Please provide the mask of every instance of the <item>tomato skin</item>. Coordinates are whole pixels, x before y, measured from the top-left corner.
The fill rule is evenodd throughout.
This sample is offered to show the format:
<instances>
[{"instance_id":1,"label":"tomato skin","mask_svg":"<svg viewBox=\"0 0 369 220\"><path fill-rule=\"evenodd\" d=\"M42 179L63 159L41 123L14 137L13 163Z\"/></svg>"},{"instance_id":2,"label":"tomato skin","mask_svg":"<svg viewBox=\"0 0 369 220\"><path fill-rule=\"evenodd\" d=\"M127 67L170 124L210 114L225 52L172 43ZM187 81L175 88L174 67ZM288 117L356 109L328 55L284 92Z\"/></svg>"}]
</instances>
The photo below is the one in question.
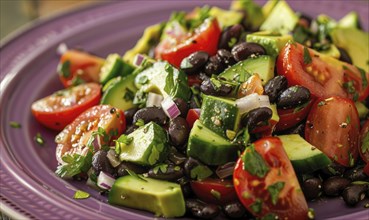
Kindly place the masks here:
<instances>
[{"instance_id":1,"label":"tomato skin","mask_svg":"<svg viewBox=\"0 0 369 220\"><path fill-rule=\"evenodd\" d=\"M58 68L59 77L64 87L69 87L74 85L76 81L81 80L84 82L99 82L99 75L101 67L104 63L104 59L87 53L82 51L74 50L68 50L61 56ZM70 64L65 67L68 74L63 73L62 67L67 61Z\"/></svg>"},{"instance_id":2,"label":"tomato skin","mask_svg":"<svg viewBox=\"0 0 369 220\"><path fill-rule=\"evenodd\" d=\"M350 80L353 83L352 92L357 92L357 97L359 101L364 100L369 94L369 85L364 83L361 77L361 74L358 68L350 64L339 61L331 57L325 56L311 49L308 49L312 62L308 64L304 64L304 46L297 43L288 43L281 51L277 60L277 70L278 74L286 76L289 85L300 85L308 88L314 97L323 98L327 98L333 96L338 96L346 98L354 98L354 93L350 93L345 86ZM369 74L365 73L366 78L369 79Z\"/></svg>"},{"instance_id":3,"label":"tomato skin","mask_svg":"<svg viewBox=\"0 0 369 220\"><path fill-rule=\"evenodd\" d=\"M32 113L38 122L51 129L59 131L63 129L67 125L73 121L77 116L87 109L99 103L101 96L101 86L95 83L88 83L73 87L65 90L61 90L49 96L43 98L34 102L31 107Z\"/></svg>"},{"instance_id":4,"label":"tomato skin","mask_svg":"<svg viewBox=\"0 0 369 220\"><path fill-rule=\"evenodd\" d=\"M187 112L186 120L190 128L192 128L194 123L195 123L195 121L199 119L200 115L201 109L189 109L188 114Z\"/></svg>"},{"instance_id":5,"label":"tomato skin","mask_svg":"<svg viewBox=\"0 0 369 220\"><path fill-rule=\"evenodd\" d=\"M357 158L358 154L359 136L360 122L357 110L353 101L349 99L340 97L332 97L326 99L320 98L315 101L308 116L305 128L305 139L311 144L319 149L329 157L344 166L353 166Z\"/></svg>"},{"instance_id":6,"label":"tomato skin","mask_svg":"<svg viewBox=\"0 0 369 220\"><path fill-rule=\"evenodd\" d=\"M359 153L362 159L368 164L369 162L369 149L364 147L364 144L367 144L365 145L366 147L368 146L369 138L369 119L367 119L362 127L360 134L360 138Z\"/></svg>"},{"instance_id":7,"label":"tomato skin","mask_svg":"<svg viewBox=\"0 0 369 220\"><path fill-rule=\"evenodd\" d=\"M233 186L233 182L230 180L218 179L208 178L203 180L191 181L190 184L192 189L196 196L201 200L208 203L213 204L223 205L232 202L237 201L237 196L235 190ZM220 196L217 198L218 194Z\"/></svg>"},{"instance_id":8,"label":"tomato skin","mask_svg":"<svg viewBox=\"0 0 369 220\"><path fill-rule=\"evenodd\" d=\"M66 154L78 154L83 155L87 153L88 147L85 146L92 135L94 131L97 131L99 127L104 129L104 131L108 134L114 133L107 142L104 141L103 137L98 135L99 141L102 144L110 144L111 141L119 137L119 135L125 131L126 127L126 121L124 113L122 110L115 108L109 105L97 105L88 109L81 114L71 123L67 126L56 136L55 141L57 143L56 156L58 162L62 164L64 163L61 158ZM95 149L96 152L99 149Z\"/></svg>"},{"instance_id":9,"label":"tomato skin","mask_svg":"<svg viewBox=\"0 0 369 220\"><path fill-rule=\"evenodd\" d=\"M255 150L262 158L269 168L266 174L262 177L257 176L244 169L243 155L238 160L234 171L233 178L234 184L238 197L244 206L255 216L259 218L272 213L276 215L281 219L307 219L308 207L291 163L287 156L287 155L283 148L282 143L279 138L273 137L258 139L253 145ZM268 188L268 187L279 182L285 183L283 187L280 191L277 197L276 203L273 204ZM253 204L258 200L262 202L258 211L252 208ZM251 147L247 147L243 154L249 154L251 151Z\"/></svg>"},{"instance_id":10,"label":"tomato skin","mask_svg":"<svg viewBox=\"0 0 369 220\"><path fill-rule=\"evenodd\" d=\"M296 111L294 107L294 109L277 109L277 110L279 117L279 121L276 125L276 131L282 131L293 127L306 118L314 102L313 100L310 100L308 104L301 109Z\"/></svg>"},{"instance_id":11,"label":"tomato skin","mask_svg":"<svg viewBox=\"0 0 369 220\"><path fill-rule=\"evenodd\" d=\"M161 41L155 49L155 58L165 60L177 68L179 68L181 61L192 53L198 51L202 51L206 52L210 55L214 55L217 51L218 42L221 32L218 22L215 18L211 19L207 19L196 29L192 35L183 39L184 36L176 36L176 38L182 38L181 40L173 39L167 39L171 37L169 37Z\"/></svg>"}]
</instances>

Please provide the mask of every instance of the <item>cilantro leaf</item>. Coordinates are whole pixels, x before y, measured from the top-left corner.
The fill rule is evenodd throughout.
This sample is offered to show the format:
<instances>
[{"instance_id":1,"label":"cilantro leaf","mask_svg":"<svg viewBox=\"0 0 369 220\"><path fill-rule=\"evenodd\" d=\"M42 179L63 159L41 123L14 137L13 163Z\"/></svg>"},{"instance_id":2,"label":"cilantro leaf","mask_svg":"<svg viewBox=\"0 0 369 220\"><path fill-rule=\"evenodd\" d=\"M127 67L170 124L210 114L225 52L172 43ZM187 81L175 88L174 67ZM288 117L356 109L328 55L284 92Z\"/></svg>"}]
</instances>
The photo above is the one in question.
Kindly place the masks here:
<instances>
[{"instance_id":1,"label":"cilantro leaf","mask_svg":"<svg viewBox=\"0 0 369 220\"><path fill-rule=\"evenodd\" d=\"M246 150L242 158L242 159L244 163L244 170L248 171L251 175L257 176L261 178L265 176L269 171L269 167L268 165L262 157L257 151L255 151L254 145L250 145Z\"/></svg>"},{"instance_id":2,"label":"cilantro leaf","mask_svg":"<svg viewBox=\"0 0 369 220\"><path fill-rule=\"evenodd\" d=\"M285 182L277 182L272 185L268 186L267 189L270 194L273 206L274 205L276 205L278 201L278 197L281 190L284 188Z\"/></svg>"},{"instance_id":3,"label":"cilantro leaf","mask_svg":"<svg viewBox=\"0 0 369 220\"><path fill-rule=\"evenodd\" d=\"M79 190L77 190L74 195L73 198L76 199L86 199L90 197L90 194L86 192Z\"/></svg>"},{"instance_id":4,"label":"cilantro leaf","mask_svg":"<svg viewBox=\"0 0 369 220\"><path fill-rule=\"evenodd\" d=\"M310 55L309 51L307 47L304 47L304 51L303 58L304 64L306 64L306 65L311 63L312 61L312 59Z\"/></svg>"}]
</instances>

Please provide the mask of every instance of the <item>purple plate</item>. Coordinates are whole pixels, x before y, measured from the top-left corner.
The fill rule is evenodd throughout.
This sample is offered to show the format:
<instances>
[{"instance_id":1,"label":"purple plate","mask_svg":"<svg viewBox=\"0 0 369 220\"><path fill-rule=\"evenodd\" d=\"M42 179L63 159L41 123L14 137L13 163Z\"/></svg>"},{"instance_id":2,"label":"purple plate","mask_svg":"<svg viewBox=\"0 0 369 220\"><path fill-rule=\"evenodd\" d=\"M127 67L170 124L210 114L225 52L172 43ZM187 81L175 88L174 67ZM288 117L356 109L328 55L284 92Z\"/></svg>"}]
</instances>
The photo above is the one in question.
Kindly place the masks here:
<instances>
[{"instance_id":1,"label":"purple plate","mask_svg":"<svg viewBox=\"0 0 369 220\"><path fill-rule=\"evenodd\" d=\"M173 10L190 10L195 6L200 6L206 4L228 8L230 1L117 1L104 4L100 4L91 6L54 17L47 20L41 20L18 32L1 44L0 57L1 89L0 105L1 129L0 148L1 152L0 161L0 190L1 211L15 218L47 219L154 219L153 215L149 213L121 207L117 207L107 204L107 198L88 188L84 183L63 180L54 175L56 166L54 137L57 133L41 127L31 115L30 108L32 102L62 88L55 71L59 58L56 54L56 47L63 42L72 47L80 47L104 57L108 54L114 52L122 54L128 49L132 47L147 25L154 24L167 19ZM351 10L356 10L360 14L363 27L368 31L368 7L368 2L362 1L290 1L291 6L296 10L304 12L312 17L324 12L337 20ZM347 208L342 200L338 198L310 203L309 206L315 209L317 219L333 218L338 219L369 219L369 211L363 208L364 203L360 203L356 208ZM85 200L72 200L74 193L78 188L91 193L92 197ZM46 142L44 146L40 146L34 142L34 136L39 132L43 136ZM23 126L17 129L9 126L10 121L18 122Z\"/></svg>"}]
</instances>

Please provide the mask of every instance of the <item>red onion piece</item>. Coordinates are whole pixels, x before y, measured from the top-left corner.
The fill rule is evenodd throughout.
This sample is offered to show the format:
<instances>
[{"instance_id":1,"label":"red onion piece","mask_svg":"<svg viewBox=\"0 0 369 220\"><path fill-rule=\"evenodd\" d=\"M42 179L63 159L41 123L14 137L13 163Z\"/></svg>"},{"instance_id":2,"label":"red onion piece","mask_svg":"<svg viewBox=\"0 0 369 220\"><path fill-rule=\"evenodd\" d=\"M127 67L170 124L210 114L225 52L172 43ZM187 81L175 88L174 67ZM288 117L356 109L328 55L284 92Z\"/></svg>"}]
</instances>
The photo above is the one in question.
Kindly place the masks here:
<instances>
[{"instance_id":1,"label":"red onion piece","mask_svg":"<svg viewBox=\"0 0 369 220\"><path fill-rule=\"evenodd\" d=\"M227 163L223 165L218 167L215 172L220 179L222 179L233 175L234 168L236 164L235 162L230 162L228 163Z\"/></svg>"},{"instance_id":2,"label":"red onion piece","mask_svg":"<svg viewBox=\"0 0 369 220\"><path fill-rule=\"evenodd\" d=\"M102 171L101 171L98 177L97 181L97 185L101 188L106 190L110 190L112 186L115 181L115 178L114 178L108 174Z\"/></svg>"},{"instance_id":3,"label":"red onion piece","mask_svg":"<svg viewBox=\"0 0 369 220\"><path fill-rule=\"evenodd\" d=\"M171 119L173 119L179 116L181 113L179 109L173 100L169 97L166 97L161 103L161 105L166 115Z\"/></svg>"}]
</instances>

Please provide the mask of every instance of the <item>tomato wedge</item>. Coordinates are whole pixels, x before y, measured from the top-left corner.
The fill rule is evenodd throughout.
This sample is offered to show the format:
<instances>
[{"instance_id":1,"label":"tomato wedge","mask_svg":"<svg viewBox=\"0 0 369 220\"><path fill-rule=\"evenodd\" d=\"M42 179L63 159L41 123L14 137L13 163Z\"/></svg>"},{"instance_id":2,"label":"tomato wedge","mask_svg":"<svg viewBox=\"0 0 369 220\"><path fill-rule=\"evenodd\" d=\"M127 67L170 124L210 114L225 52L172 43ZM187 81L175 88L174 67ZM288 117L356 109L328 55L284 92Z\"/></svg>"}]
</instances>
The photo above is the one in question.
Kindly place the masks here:
<instances>
[{"instance_id":1,"label":"tomato wedge","mask_svg":"<svg viewBox=\"0 0 369 220\"><path fill-rule=\"evenodd\" d=\"M104 63L104 59L82 51L76 50L67 50L61 57L58 67L58 71L59 77L64 87L68 87L86 82L99 82L99 75L101 67Z\"/></svg>"},{"instance_id":2,"label":"tomato wedge","mask_svg":"<svg viewBox=\"0 0 369 220\"><path fill-rule=\"evenodd\" d=\"M290 86L295 85L300 85L308 88L313 96L321 98L328 98L332 96L337 96L362 101L369 95L369 74L352 65L337 60L329 56L321 54L298 43L288 43L281 51L277 60L277 73L286 77Z\"/></svg>"},{"instance_id":3,"label":"tomato wedge","mask_svg":"<svg viewBox=\"0 0 369 220\"><path fill-rule=\"evenodd\" d=\"M90 108L77 117L72 123L65 127L63 131L58 134L55 139L57 146L56 153L56 157L59 163L63 164L65 163L62 159L63 156L67 154L73 155L76 154L85 155L89 149L86 145L88 141L94 132L98 131L99 128L104 130L104 133L108 135L108 140L102 136L98 134L100 145L109 144L113 140L117 139L121 133L125 132L126 125L126 121L124 113L120 110L109 105L98 105Z\"/></svg>"},{"instance_id":4,"label":"tomato wedge","mask_svg":"<svg viewBox=\"0 0 369 220\"><path fill-rule=\"evenodd\" d=\"M198 51L202 51L206 52L210 55L214 55L217 51L218 42L221 32L218 22L215 18L209 18L204 21L193 33L183 33L182 35L168 36L161 41L155 49L155 58L165 60L179 69L181 61L192 53Z\"/></svg>"},{"instance_id":5,"label":"tomato wedge","mask_svg":"<svg viewBox=\"0 0 369 220\"><path fill-rule=\"evenodd\" d=\"M208 203L213 204L223 205L228 203L233 202L238 200L237 197L235 190L233 186L233 182L230 180L208 178L203 180L191 181L190 184L192 189L196 196L201 200Z\"/></svg>"},{"instance_id":6,"label":"tomato wedge","mask_svg":"<svg viewBox=\"0 0 369 220\"><path fill-rule=\"evenodd\" d=\"M282 131L292 127L296 125L307 117L313 103L314 103L311 99L309 102L297 108L289 109L277 109L279 117L279 121L276 126L276 131Z\"/></svg>"},{"instance_id":7,"label":"tomato wedge","mask_svg":"<svg viewBox=\"0 0 369 220\"><path fill-rule=\"evenodd\" d=\"M366 120L361 130L360 135L360 139L359 152L362 159L367 163L369 163L369 119L367 120Z\"/></svg>"},{"instance_id":8,"label":"tomato wedge","mask_svg":"<svg viewBox=\"0 0 369 220\"><path fill-rule=\"evenodd\" d=\"M347 98L335 97L324 99L317 99L313 105L307 119L305 130L305 139L314 146L318 148L329 157L344 166L352 166L354 165L358 155L359 137L360 122L357 110L353 101Z\"/></svg>"},{"instance_id":9,"label":"tomato wedge","mask_svg":"<svg viewBox=\"0 0 369 220\"><path fill-rule=\"evenodd\" d=\"M237 161L233 176L234 185L238 196L243 205L257 218L262 218L267 216L280 219L307 219L308 207L291 163L287 155L279 138L273 137L259 139L245 150L241 156Z\"/></svg>"},{"instance_id":10,"label":"tomato wedge","mask_svg":"<svg viewBox=\"0 0 369 220\"><path fill-rule=\"evenodd\" d=\"M87 109L99 103L101 96L101 88L99 84L93 83L88 83L86 84L82 84L78 86L62 90L56 92L51 95L41 99L34 102L31 107L32 112L38 122L51 129L60 131L67 125L73 121L77 116Z\"/></svg>"}]
</instances>

